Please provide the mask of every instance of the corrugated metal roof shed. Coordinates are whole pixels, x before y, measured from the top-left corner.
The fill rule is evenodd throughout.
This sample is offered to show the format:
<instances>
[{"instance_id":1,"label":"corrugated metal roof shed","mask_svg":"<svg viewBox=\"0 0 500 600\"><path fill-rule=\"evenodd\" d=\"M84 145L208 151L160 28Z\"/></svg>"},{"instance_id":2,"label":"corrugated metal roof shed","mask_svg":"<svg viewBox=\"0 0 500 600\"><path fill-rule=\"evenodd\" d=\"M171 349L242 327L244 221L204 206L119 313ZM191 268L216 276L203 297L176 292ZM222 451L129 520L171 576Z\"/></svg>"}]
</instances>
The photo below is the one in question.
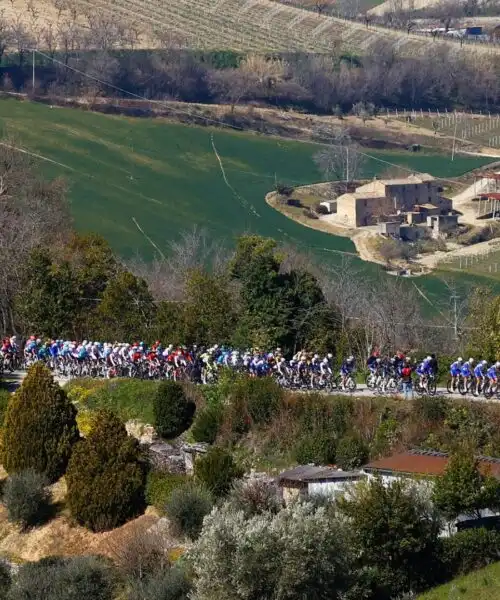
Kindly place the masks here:
<instances>
[{"instance_id":1,"label":"corrugated metal roof shed","mask_svg":"<svg viewBox=\"0 0 500 600\"><path fill-rule=\"evenodd\" d=\"M364 477L363 473L356 471L343 471L330 467L308 465L304 465L282 472L278 477L278 483L293 482L306 484L310 482L335 481L360 479Z\"/></svg>"}]
</instances>

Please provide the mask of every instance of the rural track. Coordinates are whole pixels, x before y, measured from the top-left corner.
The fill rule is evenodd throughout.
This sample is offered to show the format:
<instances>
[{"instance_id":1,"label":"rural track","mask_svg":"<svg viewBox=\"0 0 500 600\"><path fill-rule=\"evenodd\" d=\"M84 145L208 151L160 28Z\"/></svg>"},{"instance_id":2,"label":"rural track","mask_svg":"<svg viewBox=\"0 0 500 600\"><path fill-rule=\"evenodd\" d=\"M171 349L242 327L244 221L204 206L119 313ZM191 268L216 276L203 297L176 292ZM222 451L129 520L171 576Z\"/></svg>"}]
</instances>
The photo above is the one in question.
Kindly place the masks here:
<instances>
[{"instance_id":1,"label":"rural track","mask_svg":"<svg viewBox=\"0 0 500 600\"><path fill-rule=\"evenodd\" d=\"M443 396L458 400L466 400L476 402L491 403L495 404L500 402L500 400L492 399L487 400L483 396L477 397L470 395L463 396L460 394L448 394L446 387L437 387L436 396ZM344 392L337 392L340 394L353 397L354 398L375 398L381 395L372 391L365 386L359 386L354 393ZM13 392L21 384L26 375L26 370L18 371L6 377L5 380L12 390ZM62 387L72 380L69 378L55 376L54 379ZM392 394L388 394L394 396L394 398L402 398L402 395ZM419 396L414 392L414 398Z\"/></svg>"}]
</instances>

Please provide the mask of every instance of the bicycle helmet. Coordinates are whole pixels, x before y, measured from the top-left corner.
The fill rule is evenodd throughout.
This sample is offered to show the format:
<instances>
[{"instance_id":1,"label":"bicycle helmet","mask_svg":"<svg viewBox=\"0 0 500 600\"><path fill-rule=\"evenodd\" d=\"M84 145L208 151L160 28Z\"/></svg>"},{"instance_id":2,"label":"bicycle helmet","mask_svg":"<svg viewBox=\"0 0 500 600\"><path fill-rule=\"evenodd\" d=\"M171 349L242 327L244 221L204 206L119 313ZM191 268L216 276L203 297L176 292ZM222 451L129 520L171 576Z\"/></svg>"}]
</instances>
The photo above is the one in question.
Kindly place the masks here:
<instances>
[{"instance_id":1,"label":"bicycle helmet","mask_svg":"<svg viewBox=\"0 0 500 600\"><path fill-rule=\"evenodd\" d=\"M495 364L496 369L497 368L500 368L500 361L497 361Z\"/></svg>"},{"instance_id":2,"label":"bicycle helmet","mask_svg":"<svg viewBox=\"0 0 500 600\"><path fill-rule=\"evenodd\" d=\"M350 362L354 361L354 357L352 355L348 357L347 361Z\"/></svg>"},{"instance_id":3,"label":"bicycle helmet","mask_svg":"<svg viewBox=\"0 0 500 600\"><path fill-rule=\"evenodd\" d=\"M458 357L457 360L457 362L461 362L459 363L463 362L463 359L460 357Z\"/></svg>"},{"instance_id":4,"label":"bicycle helmet","mask_svg":"<svg viewBox=\"0 0 500 600\"><path fill-rule=\"evenodd\" d=\"M468 362L471 364L473 364L475 362L473 358L469 358Z\"/></svg>"},{"instance_id":5,"label":"bicycle helmet","mask_svg":"<svg viewBox=\"0 0 500 600\"><path fill-rule=\"evenodd\" d=\"M333 358L333 354L332 353L328 353L327 357L328 359L332 359Z\"/></svg>"},{"instance_id":6,"label":"bicycle helmet","mask_svg":"<svg viewBox=\"0 0 500 600\"><path fill-rule=\"evenodd\" d=\"M482 360L481 363L483 366L487 365L487 361L486 360Z\"/></svg>"}]
</instances>

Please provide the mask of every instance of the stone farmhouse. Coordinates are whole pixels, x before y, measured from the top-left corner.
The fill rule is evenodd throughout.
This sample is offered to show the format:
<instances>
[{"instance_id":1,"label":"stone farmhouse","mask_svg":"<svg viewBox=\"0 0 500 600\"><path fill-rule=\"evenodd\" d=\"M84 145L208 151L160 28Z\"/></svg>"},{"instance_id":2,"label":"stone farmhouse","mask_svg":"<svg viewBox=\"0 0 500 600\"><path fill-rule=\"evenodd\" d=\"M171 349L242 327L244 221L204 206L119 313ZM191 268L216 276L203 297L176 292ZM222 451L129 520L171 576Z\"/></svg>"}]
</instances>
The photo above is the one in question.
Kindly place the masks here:
<instances>
[{"instance_id":1,"label":"stone farmhouse","mask_svg":"<svg viewBox=\"0 0 500 600\"><path fill-rule=\"evenodd\" d=\"M401 179L381 180L376 180L356 188L354 192L341 195L337 199L335 220L340 224L351 227L361 227L375 225L379 223L396 221L400 223L404 221L413 224L426 222L428 216L434 216L447 215L452 209L452 201L441 196L442 189L434 178L427 174L420 174Z\"/></svg>"}]
</instances>

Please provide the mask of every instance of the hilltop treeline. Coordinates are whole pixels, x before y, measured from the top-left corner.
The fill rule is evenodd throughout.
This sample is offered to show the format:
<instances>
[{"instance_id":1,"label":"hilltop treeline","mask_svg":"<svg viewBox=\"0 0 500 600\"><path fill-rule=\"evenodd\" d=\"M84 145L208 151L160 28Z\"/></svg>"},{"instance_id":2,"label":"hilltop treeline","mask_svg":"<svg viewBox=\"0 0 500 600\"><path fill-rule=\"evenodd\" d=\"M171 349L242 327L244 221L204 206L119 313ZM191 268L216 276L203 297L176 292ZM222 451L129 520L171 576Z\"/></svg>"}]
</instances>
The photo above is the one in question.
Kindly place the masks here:
<instances>
[{"instance_id":1,"label":"hilltop treeline","mask_svg":"<svg viewBox=\"0 0 500 600\"><path fill-rule=\"evenodd\" d=\"M254 103L283 107L293 107L312 112L341 114L348 113L358 103L370 103L379 109L390 108L492 110L500 110L500 58L479 59L472 54L457 54L453 48L436 47L428 56L409 58L402 57L391 46L381 43L377 50L368 56L358 57L337 53L327 56L299 54L284 56L243 55L227 52L207 54L175 49L147 51L116 51L109 49L51 52L47 53L61 62L54 63L50 58L37 57L36 94L99 97L129 97L123 90L149 99L224 104ZM32 73L27 54L21 53L8 57L0 71L2 88L7 91L32 92Z\"/></svg>"}]
</instances>

